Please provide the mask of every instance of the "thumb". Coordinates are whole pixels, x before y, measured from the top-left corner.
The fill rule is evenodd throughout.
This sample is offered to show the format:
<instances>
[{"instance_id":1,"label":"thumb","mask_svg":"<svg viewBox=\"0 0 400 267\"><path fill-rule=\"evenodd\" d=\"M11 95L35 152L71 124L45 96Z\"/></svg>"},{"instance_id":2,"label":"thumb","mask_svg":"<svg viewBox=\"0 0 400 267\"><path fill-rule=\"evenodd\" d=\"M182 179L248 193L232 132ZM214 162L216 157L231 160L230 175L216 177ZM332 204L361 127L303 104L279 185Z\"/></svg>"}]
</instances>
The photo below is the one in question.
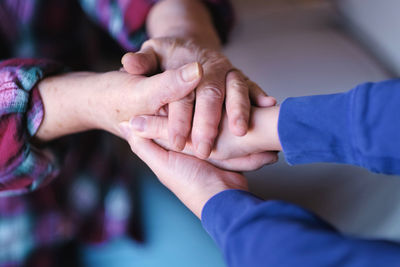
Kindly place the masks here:
<instances>
[{"instance_id":1,"label":"thumb","mask_svg":"<svg viewBox=\"0 0 400 267\"><path fill-rule=\"evenodd\" d=\"M124 55L121 60L123 67L128 73L136 75L149 75L155 73L159 67L157 56L154 50L150 47L146 47L135 53L129 52Z\"/></svg>"},{"instance_id":2,"label":"thumb","mask_svg":"<svg viewBox=\"0 0 400 267\"><path fill-rule=\"evenodd\" d=\"M197 86L202 78L203 72L201 65L196 62L185 65L177 70L168 70L162 73L144 79L140 84L141 87L139 91L143 93L143 101L151 105L152 111L151 115L161 107L172 102L179 100L191 93Z\"/></svg>"}]
</instances>

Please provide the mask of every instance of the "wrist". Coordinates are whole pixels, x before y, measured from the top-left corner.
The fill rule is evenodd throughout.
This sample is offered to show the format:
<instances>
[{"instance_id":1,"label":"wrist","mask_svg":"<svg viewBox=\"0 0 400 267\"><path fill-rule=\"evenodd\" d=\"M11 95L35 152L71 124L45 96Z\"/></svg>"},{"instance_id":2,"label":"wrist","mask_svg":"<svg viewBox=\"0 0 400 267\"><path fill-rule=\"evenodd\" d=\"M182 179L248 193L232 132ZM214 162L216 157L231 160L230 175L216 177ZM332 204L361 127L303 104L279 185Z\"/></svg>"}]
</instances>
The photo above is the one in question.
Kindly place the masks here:
<instances>
[{"instance_id":1,"label":"wrist","mask_svg":"<svg viewBox=\"0 0 400 267\"><path fill-rule=\"evenodd\" d=\"M90 104L89 97L91 97L93 88L93 79L96 74L87 72L75 72L49 77L44 79L37 85L42 99L44 110L44 117L42 123L37 132L36 136L39 140L46 141L51 140L66 135L93 129L95 126L92 122L90 116Z\"/></svg>"},{"instance_id":2,"label":"wrist","mask_svg":"<svg viewBox=\"0 0 400 267\"><path fill-rule=\"evenodd\" d=\"M86 98L88 110L87 108L85 119L88 125L90 125L92 129L98 129L106 131L119 136L120 132L118 127L119 123L125 120L129 120L133 115L137 115L134 112L135 107L131 104L135 102L131 99L134 80L134 76L120 71L112 71L108 72L96 74L89 79L88 81L94 89Z\"/></svg>"},{"instance_id":3,"label":"wrist","mask_svg":"<svg viewBox=\"0 0 400 267\"><path fill-rule=\"evenodd\" d=\"M185 0L165 0L159 2L153 6L147 18L147 30L151 38L172 37L178 38L191 39L203 47L217 49L221 49L221 43L213 24L211 16L208 10L201 1Z\"/></svg>"},{"instance_id":4,"label":"wrist","mask_svg":"<svg viewBox=\"0 0 400 267\"><path fill-rule=\"evenodd\" d=\"M278 125L280 106L272 106L274 107L263 108L259 108L253 107L251 113L251 118L249 132L247 135L249 146L253 147L253 149L261 152L264 151L281 151L282 149L279 138Z\"/></svg>"},{"instance_id":5,"label":"wrist","mask_svg":"<svg viewBox=\"0 0 400 267\"><path fill-rule=\"evenodd\" d=\"M227 190L237 190L248 191L248 185L247 181L244 176L238 173L230 172L218 172L214 178L214 182L209 184L206 186L201 186L200 193L196 194L194 198L190 200L189 205L185 203L194 213L201 220L201 214L204 207L209 200L215 196Z\"/></svg>"}]
</instances>

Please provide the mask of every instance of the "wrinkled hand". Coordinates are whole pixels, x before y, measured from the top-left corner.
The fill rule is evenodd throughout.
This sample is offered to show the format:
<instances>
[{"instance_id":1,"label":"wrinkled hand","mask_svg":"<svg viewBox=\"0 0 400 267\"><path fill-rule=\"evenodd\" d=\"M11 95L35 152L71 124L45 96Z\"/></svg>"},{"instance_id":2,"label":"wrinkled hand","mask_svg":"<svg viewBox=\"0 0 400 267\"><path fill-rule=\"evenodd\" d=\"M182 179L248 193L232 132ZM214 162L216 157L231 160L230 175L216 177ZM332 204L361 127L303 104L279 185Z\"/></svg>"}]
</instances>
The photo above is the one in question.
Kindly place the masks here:
<instances>
[{"instance_id":1,"label":"wrinkled hand","mask_svg":"<svg viewBox=\"0 0 400 267\"><path fill-rule=\"evenodd\" d=\"M91 108L93 112L91 121L98 124L96 128L104 129L115 134L119 134L118 124L123 121L129 120L132 116L147 114L159 114L167 104L178 100L185 97L192 92L200 82L202 75L202 67L197 63L190 63L176 70L168 70L162 73L148 77L140 75L134 75L121 71L117 71L105 73L95 78L90 86L103 89L96 89L96 97L92 97L92 103L95 107ZM101 84L98 87L95 83Z\"/></svg>"},{"instance_id":2,"label":"wrinkled hand","mask_svg":"<svg viewBox=\"0 0 400 267\"><path fill-rule=\"evenodd\" d=\"M201 218L201 211L208 200L213 196L227 189L235 189L248 190L247 182L243 175L233 172L223 171L202 160L180 153L172 151L167 151L151 141L134 135L128 123L124 123L120 125L126 139L129 143L133 152L139 156L152 170L156 174L160 181L176 195L197 217Z\"/></svg>"},{"instance_id":3,"label":"wrinkled hand","mask_svg":"<svg viewBox=\"0 0 400 267\"><path fill-rule=\"evenodd\" d=\"M223 116L220 127L220 132L216 139L215 146L211 153L208 161L221 168L236 171L249 171L257 169L267 164L275 163L278 159L277 152L264 150L266 147L261 145L260 139L264 139L271 140L270 150L273 150L274 143L272 144L274 138L272 133L276 123L272 116L268 116L268 110L271 110L270 114L280 107L271 107L269 108L253 108L251 114L251 125L254 125L260 116L253 116L263 112L266 116L262 120L267 123L270 130L262 131L263 136L259 134L260 124L256 127L252 126L248 133L243 137L236 136L229 131L228 126L228 120L225 113ZM143 138L152 139L157 143L166 149L170 150L168 139L168 121L167 117L161 116L152 116L140 116L132 118L129 123L135 134ZM194 150L192 144L189 139L182 153L190 155L194 155Z\"/></svg>"},{"instance_id":4,"label":"wrinkled hand","mask_svg":"<svg viewBox=\"0 0 400 267\"><path fill-rule=\"evenodd\" d=\"M202 65L204 72L203 79L198 85L196 91L181 100L168 105L168 137L171 148L179 151L183 149L190 133L196 157L205 159L210 155L216 138L223 108L224 100L227 113L229 128L234 135L241 136L247 133L251 101L258 106L269 106L277 104L275 99L266 95L258 86L234 68L228 59L218 51L204 47L191 40L167 37L152 39L144 43L141 50L137 53L127 53L122 59L124 69L130 74L152 74L162 70L174 69L188 63L197 61Z\"/></svg>"}]
</instances>

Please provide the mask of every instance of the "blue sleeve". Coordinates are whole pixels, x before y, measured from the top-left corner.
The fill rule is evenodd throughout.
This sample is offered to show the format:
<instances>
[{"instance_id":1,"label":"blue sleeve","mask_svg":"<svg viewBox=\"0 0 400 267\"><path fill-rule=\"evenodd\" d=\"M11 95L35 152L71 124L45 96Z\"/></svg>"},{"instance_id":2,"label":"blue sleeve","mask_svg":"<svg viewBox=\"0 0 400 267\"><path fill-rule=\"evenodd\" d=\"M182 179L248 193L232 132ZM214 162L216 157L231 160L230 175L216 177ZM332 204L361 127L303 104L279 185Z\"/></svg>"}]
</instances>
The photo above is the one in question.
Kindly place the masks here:
<instances>
[{"instance_id":1,"label":"blue sleeve","mask_svg":"<svg viewBox=\"0 0 400 267\"><path fill-rule=\"evenodd\" d=\"M280 201L264 201L247 192L236 190L226 190L216 195L207 202L202 212L202 222L205 229L213 238L222 251L228 266L250 266L254 267L261 266L330 266L353 267L400 266L400 247L396 242L364 240L346 237L337 232L334 228L316 216L297 206Z\"/></svg>"},{"instance_id":2,"label":"blue sleeve","mask_svg":"<svg viewBox=\"0 0 400 267\"><path fill-rule=\"evenodd\" d=\"M373 172L391 174L400 174L400 79L376 83L363 84L346 93L289 98L282 103L278 126L279 135L285 156L289 164L298 164L316 162L328 162L343 163L361 166Z\"/></svg>"}]
</instances>

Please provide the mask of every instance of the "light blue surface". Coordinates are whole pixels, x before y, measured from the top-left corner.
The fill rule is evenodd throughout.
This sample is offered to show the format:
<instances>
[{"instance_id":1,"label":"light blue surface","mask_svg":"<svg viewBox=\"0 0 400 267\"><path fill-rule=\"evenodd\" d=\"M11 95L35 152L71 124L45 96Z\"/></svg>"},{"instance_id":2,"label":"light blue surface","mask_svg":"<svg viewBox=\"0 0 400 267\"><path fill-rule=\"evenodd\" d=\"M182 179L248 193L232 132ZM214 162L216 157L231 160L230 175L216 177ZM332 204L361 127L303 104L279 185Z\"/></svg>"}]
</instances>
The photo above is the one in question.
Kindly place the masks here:
<instances>
[{"instance_id":1,"label":"light blue surface","mask_svg":"<svg viewBox=\"0 0 400 267\"><path fill-rule=\"evenodd\" d=\"M203 229L199 220L188 210L165 188L150 174L143 177L141 181L143 220L146 241L143 245L126 238L120 238L103 245L86 247L83 248L83 259L86 266L104 267L139 266L143 267L150 266L199 267L208 266L216 267L225 266L221 255L213 241Z\"/></svg>"}]
</instances>

